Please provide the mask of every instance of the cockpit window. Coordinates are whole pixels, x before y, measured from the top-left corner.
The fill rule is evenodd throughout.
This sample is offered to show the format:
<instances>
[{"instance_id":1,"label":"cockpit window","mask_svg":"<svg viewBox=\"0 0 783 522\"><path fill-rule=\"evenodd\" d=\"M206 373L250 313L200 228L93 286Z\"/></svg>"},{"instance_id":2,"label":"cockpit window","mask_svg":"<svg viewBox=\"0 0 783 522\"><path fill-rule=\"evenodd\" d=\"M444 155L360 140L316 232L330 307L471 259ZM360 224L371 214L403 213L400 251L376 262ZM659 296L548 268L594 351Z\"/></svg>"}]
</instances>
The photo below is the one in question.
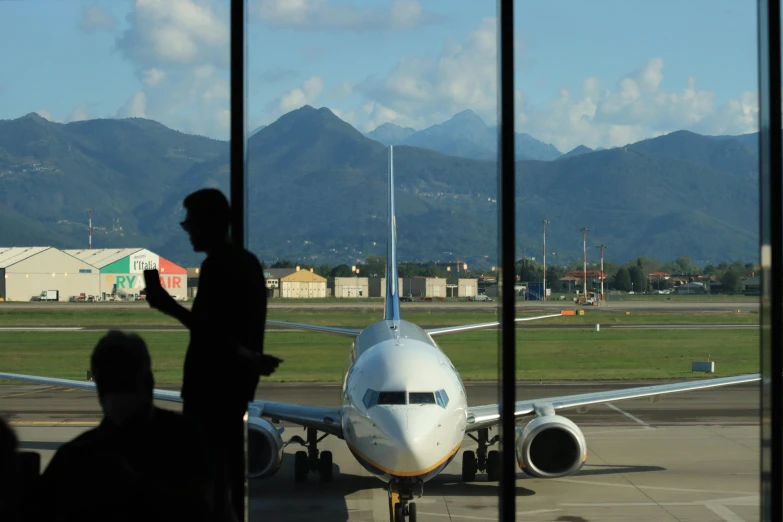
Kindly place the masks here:
<instances>
[{"instance_id":1,"label":"cockpit window","mask_svg":"<svg viewBox=\"0 0 783 522\"><path fill-rule=\"evenodd\" d=\"M409 392L409 404L436 404L435 398L433 392Z\"/></svg>"},{"instance_id":2,"label":"cockpit window","mask_svg":"<svg viewBox=\"0 0 783 522\"><path fill-rule=\"evenodd\" d=\"M374 390L368 389L365 394L363 400L364 405L368 409L377 404L378 402L378 397L379 393Z\"/></svg>"},{"instance_id":3,"label":"cockpit window","mask_svg":"<svg viewBox=\"0 0 783 522\"><path fill-rule=\"evenodd\" d=\"M447 404L448 404L449 400L448 396L445 390L440 390L436 392L435 393L435 397L438 405L444 408L446 408Z\"/></svg>"},{"instance_id":4,"label":"cockpit window","mask_svg":"<svg viewBox=\"0 0 783 522\"><path fill-rule=\"evenodd\" d=\"M379 391L368 389L365 393L363 399L363 405L368 409L376 405L394 405L417 404L436 404L444 408L448 405L449 399L444 389L434 392L411 392L407 393L403 391Z\"/></svg>"},{"instance_id":5,"label":"cockpit window","mask_svg":"<svg viewBox=\"0 0 783 522\"><path fill-rule=\"evenodd\" d=\"M406 393L403 391L381 391L378 395L378 399L377 404L382 405L406 405Z\"/></svg>"}]
</instances>

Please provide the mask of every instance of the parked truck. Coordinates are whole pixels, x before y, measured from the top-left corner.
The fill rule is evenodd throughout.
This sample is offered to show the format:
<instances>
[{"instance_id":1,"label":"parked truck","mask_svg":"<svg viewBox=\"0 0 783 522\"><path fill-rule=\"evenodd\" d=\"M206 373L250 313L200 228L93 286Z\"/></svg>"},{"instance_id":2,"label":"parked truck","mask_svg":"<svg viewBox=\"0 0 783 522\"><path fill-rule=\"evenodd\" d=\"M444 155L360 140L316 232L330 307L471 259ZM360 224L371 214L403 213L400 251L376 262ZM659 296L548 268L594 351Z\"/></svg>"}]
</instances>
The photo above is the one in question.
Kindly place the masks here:
<instances>
[{"instance_id":1,"label":"parked truck","mask_svg":"<svg viewBox=\"0 0 783 522\"><path fill-rule=\"evenodd\" d=\"M59 290L44 290L40 295L38 301L59 301Z\"/></svg>"}]
</instances>

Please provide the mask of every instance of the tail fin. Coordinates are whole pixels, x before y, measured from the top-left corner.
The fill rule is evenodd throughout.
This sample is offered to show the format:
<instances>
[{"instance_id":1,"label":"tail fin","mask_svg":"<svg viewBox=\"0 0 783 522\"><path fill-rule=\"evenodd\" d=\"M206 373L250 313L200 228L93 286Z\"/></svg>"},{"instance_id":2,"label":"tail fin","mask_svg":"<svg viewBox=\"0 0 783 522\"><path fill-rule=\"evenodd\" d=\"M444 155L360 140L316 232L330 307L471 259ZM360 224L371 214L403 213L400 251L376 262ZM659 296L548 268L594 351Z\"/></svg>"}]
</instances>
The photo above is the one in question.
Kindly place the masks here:
<instances>
[{"instance_id":1,"label":"tail fin","mask_svg":"<svg viewBox=\"0 0 783 522\"><path fill-rule=\"evenodd\" d=\"M385 320L399 321L401 318L400 311L399 290L397 266L396 251L396 218L394 198L393 150L393 146L389 146L388 185L388 204L387 227L386 291L385 312Z\"/></svg>"}]
</instances>

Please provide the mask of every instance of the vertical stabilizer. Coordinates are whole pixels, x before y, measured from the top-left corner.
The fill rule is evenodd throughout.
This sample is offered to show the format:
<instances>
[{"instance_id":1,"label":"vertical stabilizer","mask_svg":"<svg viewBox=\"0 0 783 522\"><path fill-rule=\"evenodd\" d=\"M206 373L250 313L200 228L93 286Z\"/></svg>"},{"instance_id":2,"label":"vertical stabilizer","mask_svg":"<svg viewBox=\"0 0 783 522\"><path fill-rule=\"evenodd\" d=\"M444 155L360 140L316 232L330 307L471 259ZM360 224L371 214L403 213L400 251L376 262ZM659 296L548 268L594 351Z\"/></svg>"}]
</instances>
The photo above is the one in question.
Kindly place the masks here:
<instances>
[{"instance_id":1,"label":"vertical stabilizer","mask_svg":"<svg viewBox=\"0 0 783 522\"><path fill-rule=\"evenodd\" d=\"M400 312L399 287L398 280L396 246L396 219L394 195L393 152L393 147L389 145L388 184L388 203L387 226L387 248L386 271L386 283L385 320L399 321L401 319Z\"/></svg>"}]
</instances>

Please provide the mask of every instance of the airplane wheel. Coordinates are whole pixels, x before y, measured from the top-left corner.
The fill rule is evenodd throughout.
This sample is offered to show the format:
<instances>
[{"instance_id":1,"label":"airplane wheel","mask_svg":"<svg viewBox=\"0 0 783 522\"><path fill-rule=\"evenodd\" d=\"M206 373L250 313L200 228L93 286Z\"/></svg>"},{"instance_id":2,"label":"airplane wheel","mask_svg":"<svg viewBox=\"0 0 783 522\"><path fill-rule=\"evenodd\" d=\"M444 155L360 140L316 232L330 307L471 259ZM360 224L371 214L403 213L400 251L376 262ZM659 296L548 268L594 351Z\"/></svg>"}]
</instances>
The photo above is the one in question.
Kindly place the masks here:
<instances>
[{"instance_id":1,"label":"airplane wheel","mask_svg":"<svg viewBox=\"0 0 783 522\"><path fill-rule=\"evenodd\" d=\"M318 469L321 482L331 482L333 474L333 470L332 463L333 462L332 455L331 451L323 451L320 455L318 462Z\"/></svg>"},{"instance_id":2,"label":"airplane wheel","mask_svg":"<svg viewBox=\"0 0 783 522\"><path fill-rule=\"evenodd\" d=\"M465 482L470 482L475 480L475 476L477 471L477 465L475 453L472 451L463 451L462 472L462 480Z\"/></svg>"},{"instance_id":3,"label":"airplane wheel","mask_svg":"<svg viewBox=\"0 0 783 522\"><path fill-rule=\"evenodd\" d=\"M394 522L405 522L404 519L403 508L402 504L398 502L398 503L395 504L394 509Z\"/></svg>"},{"instance_id":4,"label":"airplane wheel","mask_svg":"<svg viewBox=\"0 0 783 522\"><path fill-rule=\"evenodd\" d=\"M302 482L306 481L309 470L309 466L307 453L304 451L299 451L295 453L295 466L294 473L296 482Z\"/></svg>"},{"instance_id":5,"label":"airplane wheel","mask_svg":"<svg viewBox=\"0 0 783 522\"><path fill-rule=\"evenodd\" d=\"M417 518L416 507L416 503L410 503L408 506L408 522L416 522Z\"/></svg>"},{"instance_id":6,"label":"airplane wheel","mask_svg":"<svg viewBox=\"0 0 783 522\"><path fill-rule=\"evenodd\" d=\"M498 451L489 451L487 457L487 469L488 481L499 481L501 472L500 460L500 456Z\"/></svg>"}]
</instances>

